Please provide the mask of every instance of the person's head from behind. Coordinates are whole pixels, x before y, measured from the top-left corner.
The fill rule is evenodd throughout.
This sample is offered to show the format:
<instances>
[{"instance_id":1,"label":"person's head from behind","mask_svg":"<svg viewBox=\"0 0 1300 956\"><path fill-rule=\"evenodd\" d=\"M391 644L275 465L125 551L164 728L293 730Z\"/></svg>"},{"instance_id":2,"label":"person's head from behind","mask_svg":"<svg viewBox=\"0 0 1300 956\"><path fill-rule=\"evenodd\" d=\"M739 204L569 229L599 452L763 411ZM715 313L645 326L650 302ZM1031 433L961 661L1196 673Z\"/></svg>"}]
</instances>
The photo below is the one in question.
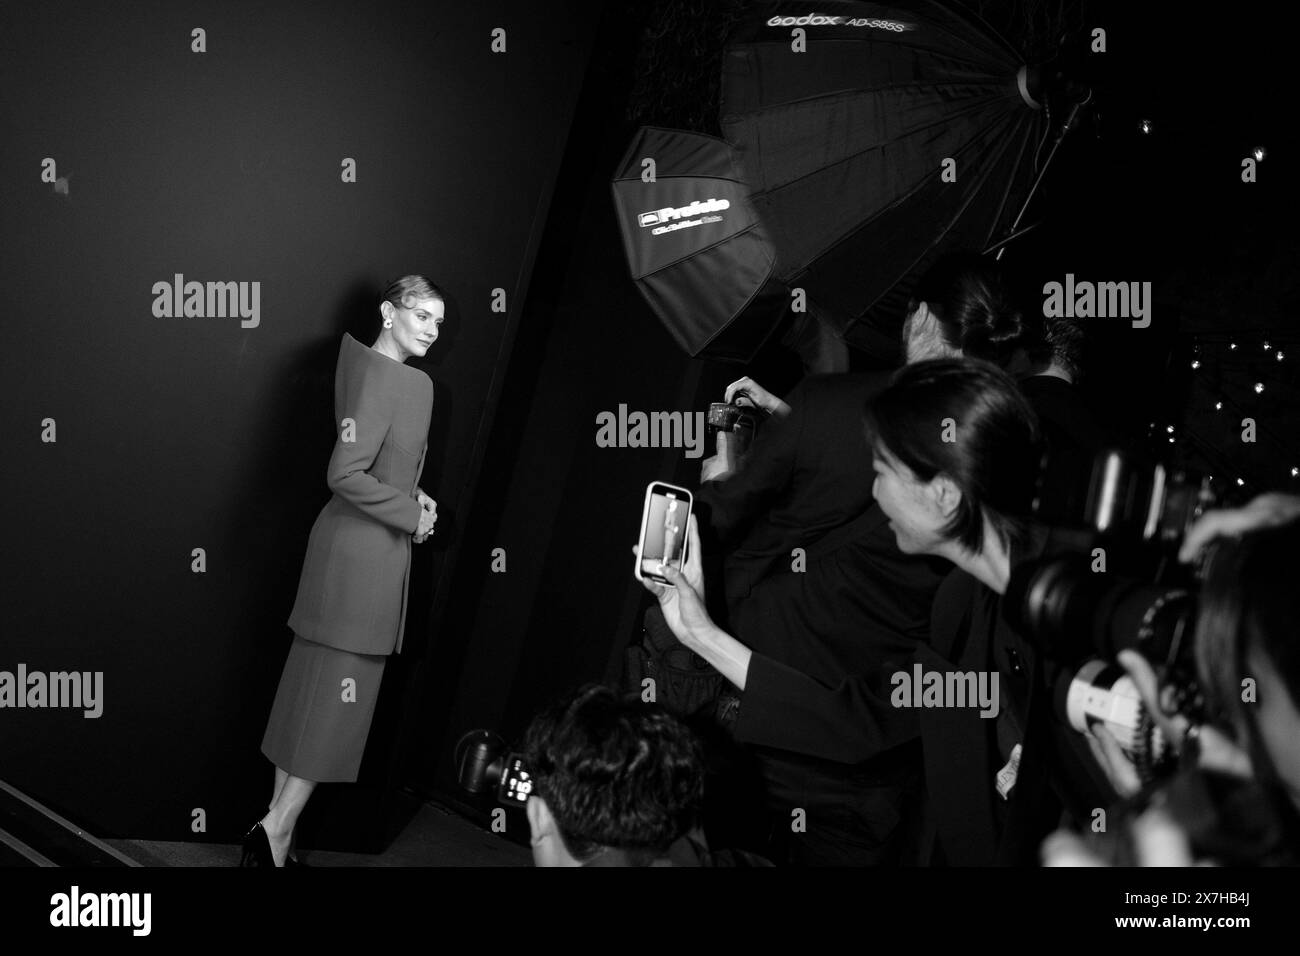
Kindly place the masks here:
<instances>
[{"instance_id":1,"label":"person's head from behind","mask_svg":"<svg viewBox=\"0 0 1300 956\"><path fill-rule=\"evenodd\" d=\"M620 851L631 865L647 865L696 824L703 793L703 759L698 741L686 726L660 707L600 685L589 685L546 709L534 719L526 735L524 759L534 776L535 788L526 806L535 863L540 866L580 866L611 850Z\"/></svg>"},{"instance_id":2,"label":"person's head from behind","mask_svg":"<svg viewBox=\"0 0 1300 956\"><path fill-rule=\"evenodd\" d=\"M912 293L902 332L904 363L940 358L972 357L989 361L1016 374L1028 374L1049 363L1052 355L1041 316L1025 314L1015 306L1007 280L997 260L971 252L955 252L942 255L922 274Z\"/></svg>"},{"instance_id":3,"label":"person's head from behind","mask_svg":"<svg viewBox=\"0 0 1300 956\"><path fill-rule=\"evenodd\" d=\"M1300 547L1300 520L1293 520L1282 526L1251 531L1236 539L1220 539L1210 554L1200 597L1195 637L1197 668L1211 718L1228 725L1248 754L1256 776L1278 796L1300 812L1300 644L1296 630L1300 617L1300 594L1295 569Z\"/></svg>"},{"instance_id":4,"label":"person's head from behind","mask_svg":"<svg viewBox=\"0 0 1300 956\"><path fill-rule=\"evenodd\" d=\"M960 558L980 555L991 540L1004 548L1024 534L1040 459L1037 420L1010 376L990 363L968 359L935 359L904 366L895 373L888 386L867 403L864 423L874 459L873 497L888 517L902 552L938 555L961 564Z\"/></svg>"}]
</instances>

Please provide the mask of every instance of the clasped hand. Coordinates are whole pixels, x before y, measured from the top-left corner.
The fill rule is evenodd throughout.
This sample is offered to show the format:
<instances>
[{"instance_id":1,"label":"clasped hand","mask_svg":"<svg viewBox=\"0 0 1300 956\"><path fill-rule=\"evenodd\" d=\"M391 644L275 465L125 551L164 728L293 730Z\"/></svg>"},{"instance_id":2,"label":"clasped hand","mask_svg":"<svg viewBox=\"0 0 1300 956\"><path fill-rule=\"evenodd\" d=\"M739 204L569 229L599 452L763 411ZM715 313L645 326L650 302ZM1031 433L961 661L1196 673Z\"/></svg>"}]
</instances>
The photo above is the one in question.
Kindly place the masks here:
<instances>
[{"instance_id":1,"label":"clasped hand","mask_svg":"<svg viewBox=\"0 0 1300 956\"><path fill-rule=\"evenodd\" d=\"M422 509L418 527L412 536L414 543L422 543L433 533L435 524L437 519L436 502L419 488L416 488L416 499Z\"/></svg>"}]
</instances>

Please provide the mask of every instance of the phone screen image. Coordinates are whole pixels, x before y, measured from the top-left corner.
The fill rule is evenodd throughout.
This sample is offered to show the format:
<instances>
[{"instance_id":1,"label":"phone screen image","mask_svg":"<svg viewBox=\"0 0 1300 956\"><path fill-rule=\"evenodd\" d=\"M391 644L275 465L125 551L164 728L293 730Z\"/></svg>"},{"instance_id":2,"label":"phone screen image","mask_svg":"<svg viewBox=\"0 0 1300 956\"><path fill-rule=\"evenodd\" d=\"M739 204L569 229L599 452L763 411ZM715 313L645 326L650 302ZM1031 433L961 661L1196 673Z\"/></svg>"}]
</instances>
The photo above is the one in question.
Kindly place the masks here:
<instances>
[{"instance_id":1,"label":"phone screen image","mask_svg":"<svg viewBox=\"0 0 1300 956\"><path fill-rule=\"evenodd\" d=\"M658 569L660 562L670 563L680 569L685 546L690 505L689 492L666 485L655 485L651 488L645 518L643 539L641 543L641 575L663 581Z\"/></svg>"}]
</instances>

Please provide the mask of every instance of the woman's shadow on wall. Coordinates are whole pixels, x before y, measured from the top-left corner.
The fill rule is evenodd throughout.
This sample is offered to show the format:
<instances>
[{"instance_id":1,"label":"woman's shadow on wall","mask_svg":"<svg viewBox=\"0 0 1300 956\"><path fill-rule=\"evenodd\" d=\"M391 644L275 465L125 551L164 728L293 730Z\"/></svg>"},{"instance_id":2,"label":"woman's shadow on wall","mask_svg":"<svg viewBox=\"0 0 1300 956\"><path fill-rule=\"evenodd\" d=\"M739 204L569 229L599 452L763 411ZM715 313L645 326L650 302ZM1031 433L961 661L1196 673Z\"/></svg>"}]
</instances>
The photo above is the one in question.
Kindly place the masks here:
<instances>
[{"instance_id":1,"label":"woman's shadow on wall","mask_svg":"<svg viewBox=\"0 0 1300 956\"><path fill-rule=\"evenodd\" d=\"M240 490L226 508L232 520L232 548L238 552L245 588L238 632L245 640L235 651L244 663L242 719L237 738L249 744L238 767L240 809L246 793L265 804L272 768L258 749L292 637L286 623L294 602L309 534L318 513L331 497L325 475L336 437L334 384L340 346L345 332L369 348L382 328L378 305L381 282L356 281L339 301L328 322L331 333L285 351L272 374L272 398L251 424L254 453L248 457L247 472L233 483ZM435 581L433 569L441 569L457 524L455 509L443 504L448 477L436 463L444 461L455 399L437 373L457 335L459 310L449 296L435 352L407 363L428 373L435 386L425 466L418 485L439 503L436 534L413 548L404 653L389 658L357 788L326 788L314 795L302 817L299 833L305 847L317 842L331 849L378 853L391 837L374 805L375 796L399 786L395 736L412 670L418 663L419 635L426 634Z\"/></svg>"}]
</instances>

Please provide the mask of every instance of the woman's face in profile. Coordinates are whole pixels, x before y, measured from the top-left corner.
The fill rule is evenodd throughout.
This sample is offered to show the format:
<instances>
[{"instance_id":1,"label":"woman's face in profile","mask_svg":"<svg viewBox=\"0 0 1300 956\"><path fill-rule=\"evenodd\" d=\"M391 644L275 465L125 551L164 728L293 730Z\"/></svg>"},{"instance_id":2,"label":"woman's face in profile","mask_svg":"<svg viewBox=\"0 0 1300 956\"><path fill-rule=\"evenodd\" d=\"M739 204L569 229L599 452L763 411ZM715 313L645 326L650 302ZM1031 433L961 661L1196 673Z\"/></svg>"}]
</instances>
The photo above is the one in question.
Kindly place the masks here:
<instances>
[{"instance_id":1,"label":"woman's face in profile","mask_svg":"<svg viewBox=\"0 0 1300 956\"><path fill-rule=\"evenodd\" d=\"M434 298L416 300L410 308L394 308L395 313L392 333L400 348L416 356L423 356L438 337L439 328L445 317L445 306L441 299Z\"/></svg>"},{"instance_id":2,"label":"woman's face in profile","mask_svg":"<svg viewBox=\"0 0 1300 956\"><path fill-rule=\"evenodd\" d=\"M922 481L907 467L882 446L877 443L873 456L873 469L875 474L873 497L890 520L889 524L895 535L899 549L905 553L938 553L936 549L946 541L941 530L946 521L936 504L932 483Z\"/></svg>"}]
</instances>

